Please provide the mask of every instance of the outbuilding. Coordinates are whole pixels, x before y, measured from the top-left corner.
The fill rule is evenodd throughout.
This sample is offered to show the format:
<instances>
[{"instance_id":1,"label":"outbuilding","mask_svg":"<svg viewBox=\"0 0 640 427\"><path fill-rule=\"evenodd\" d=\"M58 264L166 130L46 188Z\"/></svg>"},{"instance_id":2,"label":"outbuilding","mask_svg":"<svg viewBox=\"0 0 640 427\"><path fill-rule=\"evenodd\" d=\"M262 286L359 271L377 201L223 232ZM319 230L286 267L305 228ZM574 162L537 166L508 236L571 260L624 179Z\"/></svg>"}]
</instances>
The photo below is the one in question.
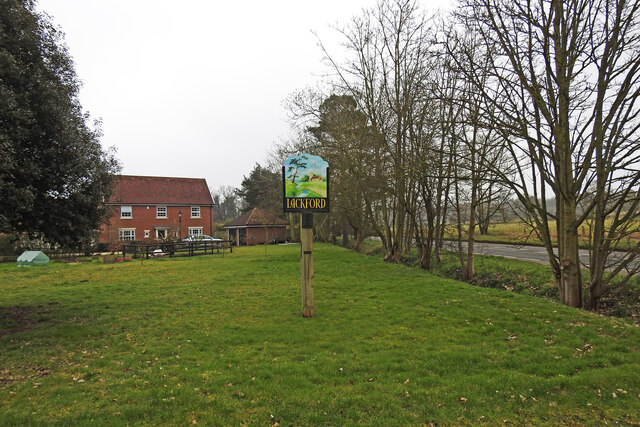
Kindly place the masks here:
<instances>
[{"instance_id":1,"label":"outbuilding","mask_svg":"<svg viewBox=\"0 0 640 427\"><path fill-rule=\"evenodd\" d=\"M235 242L235 246L248 245L248 246L267 243L278 243L286 241L286 228L289 224L288 222L259 208L253 208L230 222L223 227L227 230L227 239Z\"/></svg>"}]
</instances>

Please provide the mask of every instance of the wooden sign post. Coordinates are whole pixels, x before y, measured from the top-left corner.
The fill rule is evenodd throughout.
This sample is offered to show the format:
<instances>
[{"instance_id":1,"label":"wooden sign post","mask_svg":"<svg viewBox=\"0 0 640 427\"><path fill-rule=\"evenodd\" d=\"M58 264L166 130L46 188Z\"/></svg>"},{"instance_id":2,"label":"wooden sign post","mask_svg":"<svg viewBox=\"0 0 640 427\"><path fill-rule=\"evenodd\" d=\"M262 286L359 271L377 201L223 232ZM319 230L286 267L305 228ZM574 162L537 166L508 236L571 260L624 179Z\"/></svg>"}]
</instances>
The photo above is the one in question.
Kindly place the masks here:
<instances>
[{"instance_id":1,"label":"wooden sign post","mask_svg":"<svg viewBox=\"0 0 640 427\"><path fill-rule=\"evenodd\" d=\"M310 154L302 154L289 157L282 166L283 178L283 212L301 212L301 283L302 313L303 317L315 317L314 291L313 281L314 277L313 254L313 212L329 212L329 172L328 163L321 158Z\"/></svg>"},{"instance_id":2,"label":"wooden sign post","mask_svg":"<svg viewBox=\"0 0 640 427\"><path fill-rule=\"evenodd\" d=\"M302 313L303 317L313 317L315 313L314 293L313 282L314 277L313 266L313 213L302 213L301 226L301 246L302 250L301 265L301 284L302 306Z\"/></svg>"}]
</instances>

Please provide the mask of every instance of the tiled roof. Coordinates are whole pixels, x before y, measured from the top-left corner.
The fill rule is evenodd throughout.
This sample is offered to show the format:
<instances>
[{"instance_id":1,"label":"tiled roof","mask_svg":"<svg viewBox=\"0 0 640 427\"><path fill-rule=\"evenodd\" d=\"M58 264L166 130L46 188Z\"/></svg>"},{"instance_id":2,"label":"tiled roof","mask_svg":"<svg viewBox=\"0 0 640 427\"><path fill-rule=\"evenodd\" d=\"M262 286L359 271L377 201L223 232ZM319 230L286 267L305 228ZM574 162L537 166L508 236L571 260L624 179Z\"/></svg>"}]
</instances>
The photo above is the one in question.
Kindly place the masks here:
<instances>
[{"instance_id":1,"label":"tiled roof","mask_svg":"<svg viewBox=\"0 0 640 427\"><path fill-rule=\"evenodd\" d=\"M253 226L276 225L280 226L289 224L288 222L258 208L254 208L238 217L225 225L224 228L231 228L241 226Z\"/></svg>"},{"instance_id":2,"label":"tiled roof","mask_svg":"<svg viewBox=\"0 0 640 427\"><path fill-rule=\"evenodd\" d=\"M179 205L213 205L213 201L205 179L197 178L182 178L121 175L119 175L117 178L117 182L109 203L114 204L156 204Z\"/></svg>"}]
</instances>

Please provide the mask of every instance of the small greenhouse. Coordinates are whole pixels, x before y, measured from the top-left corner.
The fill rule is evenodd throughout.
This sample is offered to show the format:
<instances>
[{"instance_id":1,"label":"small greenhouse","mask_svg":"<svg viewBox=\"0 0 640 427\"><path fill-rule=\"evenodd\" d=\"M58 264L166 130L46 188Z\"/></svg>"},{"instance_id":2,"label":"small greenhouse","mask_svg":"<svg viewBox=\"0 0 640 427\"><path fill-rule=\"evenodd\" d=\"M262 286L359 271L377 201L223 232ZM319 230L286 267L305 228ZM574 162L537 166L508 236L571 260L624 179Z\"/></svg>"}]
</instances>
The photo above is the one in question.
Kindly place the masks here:
<instances>
[{"instance_id":1,"label":"small greenhouse","mask_svg":"<svg viewBox=\"0 0 640 427\"><path fill-rule=\"evenodd\" d=\"M49 264L50 260L48 256L41 251L25 251L18 257L17 262L17 266L30 266L45 265Z\"/></svg>"}]
</instances>

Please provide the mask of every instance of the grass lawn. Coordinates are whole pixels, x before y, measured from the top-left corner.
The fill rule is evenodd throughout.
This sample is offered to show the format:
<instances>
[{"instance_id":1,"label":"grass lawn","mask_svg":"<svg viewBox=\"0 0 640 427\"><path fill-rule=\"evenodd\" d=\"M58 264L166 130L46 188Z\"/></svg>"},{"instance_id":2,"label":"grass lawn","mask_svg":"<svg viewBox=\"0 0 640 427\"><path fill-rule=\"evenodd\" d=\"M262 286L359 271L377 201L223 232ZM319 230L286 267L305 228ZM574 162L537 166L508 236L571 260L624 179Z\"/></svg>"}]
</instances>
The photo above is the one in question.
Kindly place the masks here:
<instances>
[{"instance_id":1,"label":"grass lawn","mask_svg":"<svg viewBox=\"0 0 640 427\"><path fill-rule=\"evenodd\" d=\"M115 264L80 263L18 269L14 264L0 265L0 424L102 424L307 425L390 425L567 424L640 423L640 329L632 323L571 309L547 300L495 289L479 288L333 246L315 244L316 318L301 318L299 246L244 247L230 254Z\"/></svg>"}]
</instances>

